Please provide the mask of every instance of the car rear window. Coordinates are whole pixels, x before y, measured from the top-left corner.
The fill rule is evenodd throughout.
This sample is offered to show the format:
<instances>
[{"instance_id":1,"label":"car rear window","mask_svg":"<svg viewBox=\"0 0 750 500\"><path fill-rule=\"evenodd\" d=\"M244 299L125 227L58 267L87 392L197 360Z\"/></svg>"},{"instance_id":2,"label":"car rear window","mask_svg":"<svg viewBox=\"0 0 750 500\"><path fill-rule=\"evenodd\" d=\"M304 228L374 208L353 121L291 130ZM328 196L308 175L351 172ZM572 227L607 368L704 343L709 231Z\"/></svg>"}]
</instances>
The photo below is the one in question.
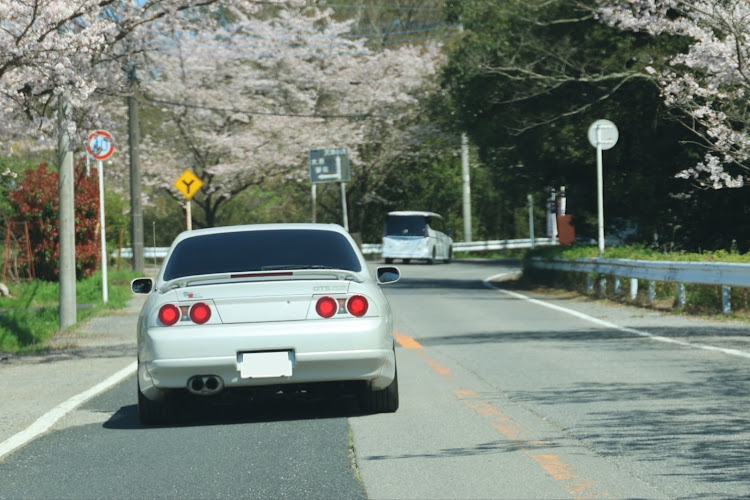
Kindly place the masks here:
<instances>
[{"instance_id":1,"label":"car rear window","mask_svg":"<svg viewBox=\"0 0 750 500\"><path fill-rule=\"evenodd\" d=\"M164 280L169 281L178 277L231 272L248 272L274 269L319 268L328 268L341 269L357 272L361 271L360 261L348 240L341 234L333 231L311 230L291 230L264 230L242 231L210 234L188 238L180 242L174 249L165 267Z\"/></svg>"},{"instance_id":2,"label":"car rear window","mask_svg":"<svg viewBox=\"0 0 750 500\"><path fill-rule=\"evenodd\" d=\"M427 222L425 216L389 216L386 222L385 235L390 236L426 236L426 230Z\"/></svg>"}]
</instances>

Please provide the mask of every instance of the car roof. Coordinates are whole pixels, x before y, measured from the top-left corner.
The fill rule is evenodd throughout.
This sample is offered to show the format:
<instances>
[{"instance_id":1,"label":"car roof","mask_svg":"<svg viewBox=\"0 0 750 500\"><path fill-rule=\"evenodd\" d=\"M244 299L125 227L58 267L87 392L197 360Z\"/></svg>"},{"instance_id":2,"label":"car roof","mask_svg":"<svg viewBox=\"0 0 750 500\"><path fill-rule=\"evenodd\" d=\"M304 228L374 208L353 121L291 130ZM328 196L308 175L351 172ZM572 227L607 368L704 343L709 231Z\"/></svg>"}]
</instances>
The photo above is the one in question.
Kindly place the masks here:
<instances>
[{"instance_id":1,"label":"car roof","mask_svg":"<svg viewBox=\"0 0 750 500\"><path fill-rule=\"evenodd\" d=\"M443 219L442 216L436 213L427 211L393 211L388 213L388 216L413 216L434 217L439 219Z\"/></svg>"}]
</instances>

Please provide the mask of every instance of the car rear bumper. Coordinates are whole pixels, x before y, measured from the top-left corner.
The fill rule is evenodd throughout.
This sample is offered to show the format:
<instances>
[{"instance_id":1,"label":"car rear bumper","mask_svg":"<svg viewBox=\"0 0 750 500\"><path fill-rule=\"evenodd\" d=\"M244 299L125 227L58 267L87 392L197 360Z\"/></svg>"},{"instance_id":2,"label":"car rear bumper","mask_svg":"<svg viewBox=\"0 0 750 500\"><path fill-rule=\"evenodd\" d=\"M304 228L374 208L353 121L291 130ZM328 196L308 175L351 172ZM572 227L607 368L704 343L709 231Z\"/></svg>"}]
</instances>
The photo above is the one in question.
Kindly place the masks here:
<instances>
[{"instance_id":1,"label":"car rear bumper","mask_svg":"<svg viewBox=\"0 0 750 500\"><path fill-rule=\"evenodd\" d=\"M394 258L427 259L432 257L431 248L429 244L429 240L425 238L404 238L400 239L394 238L384 238L381 253L382 258Z\"/></svg>"},{"instance_id":2,"label":"car rear bumper","mask_svg":"<svg viewBox=\"0 0 750 500\"><path fill-rule=\"evenodd\" d=\"M212 375L221 377L226 388L300 383L361 380L371 381L375 390L387 387L395 376L395 359L392 334L380 318L358 318L338 320L305 321L294 324L232 325L153 328L139 340L139 383L144 396L158 400L163 390L185 388L190 378L199 375ZM293 351L293 368L291 377L241 378L238 353L273 351Z\"/></svg>"}]
</instances>

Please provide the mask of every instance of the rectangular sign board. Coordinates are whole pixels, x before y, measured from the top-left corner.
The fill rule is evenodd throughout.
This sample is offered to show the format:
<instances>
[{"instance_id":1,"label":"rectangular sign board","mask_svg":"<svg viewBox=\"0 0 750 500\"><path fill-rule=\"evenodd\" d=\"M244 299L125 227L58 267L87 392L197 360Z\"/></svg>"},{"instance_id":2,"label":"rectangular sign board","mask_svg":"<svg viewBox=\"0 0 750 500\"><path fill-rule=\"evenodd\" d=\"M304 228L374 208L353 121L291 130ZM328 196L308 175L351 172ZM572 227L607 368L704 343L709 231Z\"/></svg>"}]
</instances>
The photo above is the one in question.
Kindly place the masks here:
<instances>
[{"instance_id":1,"label":"rectangular sign board","mask_svg":"<svg viewBox=\"0 0 750 500\"><path fill-rule=\"evenodd\" d=\"M309 159L310 177L311 183L346 182L350 181L350 169L347 148L324 148L322 149L309 150Z\"/></svg>"}]
</instances>

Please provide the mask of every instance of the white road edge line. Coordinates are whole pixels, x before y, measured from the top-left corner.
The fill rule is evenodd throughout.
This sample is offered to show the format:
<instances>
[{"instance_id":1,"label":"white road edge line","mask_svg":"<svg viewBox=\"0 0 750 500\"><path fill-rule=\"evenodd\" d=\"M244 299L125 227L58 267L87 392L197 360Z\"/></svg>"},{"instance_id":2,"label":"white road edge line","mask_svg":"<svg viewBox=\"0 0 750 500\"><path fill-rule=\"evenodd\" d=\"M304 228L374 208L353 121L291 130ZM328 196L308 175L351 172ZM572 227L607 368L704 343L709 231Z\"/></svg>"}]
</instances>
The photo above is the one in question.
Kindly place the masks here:
<instances>
[{"instance_id":1,"label":"white road edge line","mask_svg":"<svg viewBox=\"0 0 750 500\"><path fill-rule=\"evenodd\" d=\"M0 444L0 460L12 452L44 433L63 417L77 407L94 397L114 386L135 372L137 368L137 361L133 363L87 390L74 396L46 413L25 429L12 436Z\"/></svg>"},{"instance_id":2,"label":"white road edge line","mask_svg":"<svg viewBox=\"0 0 750 500\"><path fill-rule=\"evenodd\" d=\"M716 352L733 356L750 359L750 352L707 345L688 342L653 334L645 331L625 327L593 317L577 311L569 309L540 300L531 298L522 294L502 289L492 283L493 280L504 277L519 274L516 272L506 272L490 276L483 280L484 285L507 295L574 316L601 326L648 338L652 340L697 349Z\"/></svg>"}]
</instances>

